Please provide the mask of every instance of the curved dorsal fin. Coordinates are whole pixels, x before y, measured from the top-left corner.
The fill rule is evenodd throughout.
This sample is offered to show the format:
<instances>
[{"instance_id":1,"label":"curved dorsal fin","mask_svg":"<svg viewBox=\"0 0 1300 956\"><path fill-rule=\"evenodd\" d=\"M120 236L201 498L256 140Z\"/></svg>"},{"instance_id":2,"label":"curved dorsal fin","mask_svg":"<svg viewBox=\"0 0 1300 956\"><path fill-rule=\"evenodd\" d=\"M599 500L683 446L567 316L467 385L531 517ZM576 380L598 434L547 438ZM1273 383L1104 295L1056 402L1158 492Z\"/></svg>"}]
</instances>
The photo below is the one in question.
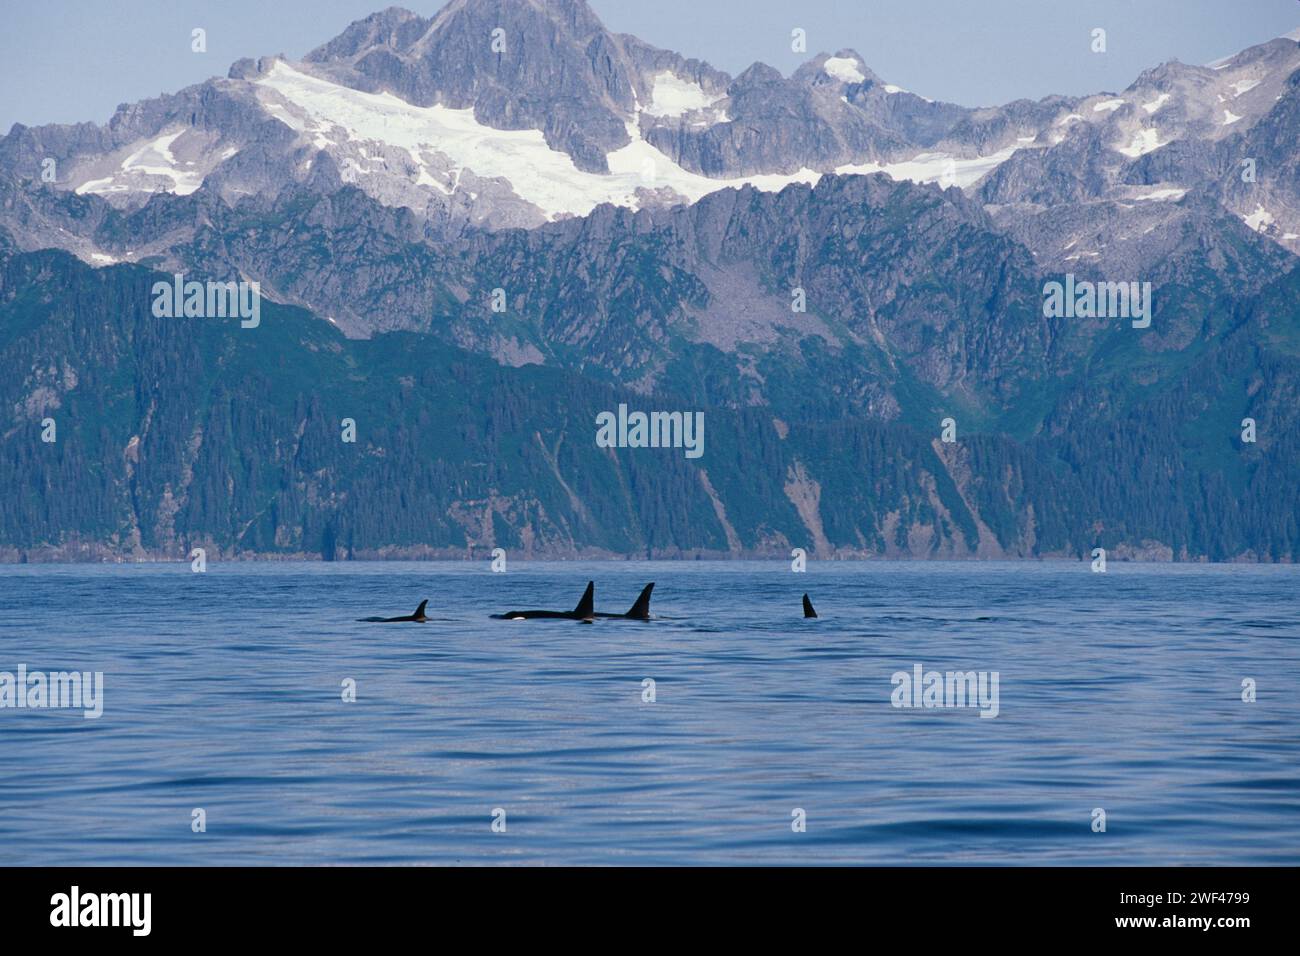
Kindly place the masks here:
<instances>
[{"instance_id":1,"label":"curved dorsal fin","mask_svg":"<svg viewBox=\"0 0 1300 956\"><path fill-rule=\"evenodd\" d=\"M574 614L580 617L588 617L593 616L594 610L594 581L589 581L582 598L575 609Z\"/></svg>"},{"instance_id":2,"label":"curved dorsal fin","mask_svg":"<svg viewBox=\"0 0 1300 956\"><path fill-rule=\"evenodd\" d=\"M804 618L817 618L818 616L810 600L809 595L805 593L802 600L804 613Z\"/></svg>"},{"instance_id":3,"label":"curved dorsal fin","mask_svg":"<svg viewBox=\"0 0 1300 956\"><path fill-rule=\"evenodd\" d=\"M427 599L421 602L415 611L413 616L416 620L425 618L425 610L428 602Z\"/></svg>"},{"instance_id":4,"label":"curved dorsal fin","mask_svg":"<svg viewBox=\"0 0 1300 956\"><path fill-rule=\"evenodd\" d=\"M634 619L648 619L650 616L649 610L651 597L651 593L655 584L651 582L643 589L635 603L627 613L626 617Z\"/></svg>"}]
</instances>

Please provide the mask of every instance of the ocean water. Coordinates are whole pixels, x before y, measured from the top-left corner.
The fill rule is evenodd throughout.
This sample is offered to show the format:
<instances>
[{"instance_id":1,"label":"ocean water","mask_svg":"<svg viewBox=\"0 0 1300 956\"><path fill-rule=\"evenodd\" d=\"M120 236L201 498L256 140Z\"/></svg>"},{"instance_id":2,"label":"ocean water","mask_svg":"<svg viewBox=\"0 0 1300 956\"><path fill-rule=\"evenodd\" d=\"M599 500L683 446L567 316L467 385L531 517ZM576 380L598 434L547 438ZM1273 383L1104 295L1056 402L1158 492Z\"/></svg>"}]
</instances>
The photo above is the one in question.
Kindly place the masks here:
<instances>
[{"instance_id":1,"label":"ocean water","mask_svg":"<svg viewBox=\"0 0 1300 956\"><path fill-rule=\"evenodd\" d=\"M1300 567L1111 564L1103 575L1083 563L812 563L803 575L778 562L512 563L503 575L480 563L214 563L201 575L187 565L0 566L0 671L103 671L103 716L85 720L80 710L0 709L0 864L1190 864L1300 864ZM891 675L922 669L997 672L998 716L984 719L977 708L895 708ZM497 621L489 612L528 607L571 608L593 578L598 611L626 611L645 581L656 581L653 622ZM359 624L360 616L409 614L424 597L435 620L425 624ZM803 621L799 597L807 590L822 617ZM195 807L206 811L206 833L191 831ZM1257 700L1242 701L1243 679L1255 680ZM1106 832L1093 832L1094 808L1106 811ZM356 702L342 700L346 679L355 680ZM644 679L654 679L655 701L643 701ZM806 831L792 829L795 808L804 811ZM491 828L497 808L504 810L504 833Z\"/></svg>"}]
</instances>

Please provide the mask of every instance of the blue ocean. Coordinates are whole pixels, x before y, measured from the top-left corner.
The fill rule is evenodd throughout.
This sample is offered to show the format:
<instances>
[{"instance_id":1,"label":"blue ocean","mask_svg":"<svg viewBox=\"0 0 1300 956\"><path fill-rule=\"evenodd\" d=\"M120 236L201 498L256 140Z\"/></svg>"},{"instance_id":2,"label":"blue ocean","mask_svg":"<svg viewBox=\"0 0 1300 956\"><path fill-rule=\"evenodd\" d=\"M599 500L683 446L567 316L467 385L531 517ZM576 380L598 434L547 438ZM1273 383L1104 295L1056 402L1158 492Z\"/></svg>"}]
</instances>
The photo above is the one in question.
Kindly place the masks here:
<instances>
[{"instance_id":1,"label":"blue ocean","mask_svg":"<svg viewBox=\"0 0 1300 956\"><path fill-rule=\"evenodd\" d=\"M470 563L213 563L200 575L184 564L0 566L0 672L102 672L102 715L51 707L0 708L0 865L453 864L1300 864L1300 567L1110 563L1104 574L1083 563L813 562L799 574L786 562L510 562L504 574ZM997 675L998 707L897 705L895 674L912 674L929 672ZM524 608L571 609L591 579L598 611L625 612L645 583L654 580L653 621L494 621L489 613ZM408 615L428 598L428 623L362 624L358 617ZM802 618L802 594L808 591L820 617Z\"/></svg>"}]
</instances>

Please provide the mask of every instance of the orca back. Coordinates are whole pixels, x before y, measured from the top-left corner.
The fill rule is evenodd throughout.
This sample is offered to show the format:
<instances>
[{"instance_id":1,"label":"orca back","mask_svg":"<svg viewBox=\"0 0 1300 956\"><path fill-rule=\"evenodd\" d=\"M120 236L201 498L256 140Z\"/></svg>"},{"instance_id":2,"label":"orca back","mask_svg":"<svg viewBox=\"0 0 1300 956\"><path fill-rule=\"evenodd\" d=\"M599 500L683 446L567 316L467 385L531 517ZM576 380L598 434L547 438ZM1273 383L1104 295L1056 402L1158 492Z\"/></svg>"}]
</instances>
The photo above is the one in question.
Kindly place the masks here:
<instances>
[{"instance_id":1,"label":"orca back","mask_svg":"<svg viewBox=\"0 0 1300 956\"><path fill-rule=\"evenodd\" d=\"M594 616L594 581L589 581L586 589L581 599L573 612L574 616L580 618L586 618Z\"/></svg>"},{"instance_id":2,"label":"orca back","mask_svg":"<svg viewBox=\"0 0 1300 956\"><path fill-rule=\"evenodd\" d=\"M650 608L651 594L655 584L651 581L642 591L634 604L625 616L631 619L648 620L650 616Z\"/></svg>"}]
</instances>

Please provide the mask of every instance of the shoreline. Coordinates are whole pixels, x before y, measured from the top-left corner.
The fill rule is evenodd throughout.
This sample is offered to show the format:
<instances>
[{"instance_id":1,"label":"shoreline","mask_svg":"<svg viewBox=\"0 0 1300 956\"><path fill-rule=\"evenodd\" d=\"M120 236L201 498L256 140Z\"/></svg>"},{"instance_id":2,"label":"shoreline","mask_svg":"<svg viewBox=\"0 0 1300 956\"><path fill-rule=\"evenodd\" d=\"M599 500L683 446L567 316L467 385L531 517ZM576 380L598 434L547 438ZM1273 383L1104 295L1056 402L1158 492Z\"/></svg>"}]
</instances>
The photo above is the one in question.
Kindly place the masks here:
<instances>
[{"instance_id":1,"label":"shoreline","mask_svg":"<svg viewBox=\"0 0 1300 956\"><path fill-rule=\"evenodd\" d=\"M369 553L343 558L326 559L318 554L302 553L292 554L242 553L206 557L207 564L273 565L280 564L455 564L459 565L490 564L493 559L492 551L470 554L459 551L448 553ZM603 552L511 553L507 549L507 561L520 564L597 563L617 564L648 563L690 565L700 563L791 563L789 553L764 552L627 555ZM1090 555L1051 554L1030 556L1005 555L999 556L942 554L927 556L838 552L828 556L806 555L809 564L964 564L981 565L1090 564ZM152 553L130 556L110 555L94 558L62 556L26 556L17 560L0 551L0 568L33 566L190 565L191 559L170 554ZM1198 557L1175 558L1139 553L1107 553L1107 563L1125 564L1185 566L1223 565L1244 566L1295 566L1291 559L1265 560L1245 556L1221 560Z\"/></svg>"}]
</instances>

